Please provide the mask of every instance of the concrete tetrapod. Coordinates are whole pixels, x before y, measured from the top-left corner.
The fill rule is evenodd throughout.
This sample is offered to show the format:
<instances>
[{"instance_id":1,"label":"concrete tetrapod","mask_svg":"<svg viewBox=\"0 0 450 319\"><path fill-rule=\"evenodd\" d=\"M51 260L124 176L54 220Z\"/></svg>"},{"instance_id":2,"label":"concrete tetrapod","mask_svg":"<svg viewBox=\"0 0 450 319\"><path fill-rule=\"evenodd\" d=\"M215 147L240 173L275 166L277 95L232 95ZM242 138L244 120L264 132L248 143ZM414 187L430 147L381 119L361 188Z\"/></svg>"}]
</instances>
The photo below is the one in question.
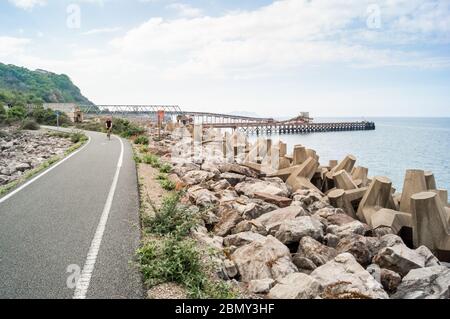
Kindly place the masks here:
<instances>
[{"instance_id":1,"label":"concrete tetrapod","mask_svg":"<svg viewBox=\"0 0 450 319\"><path fill-rule=\"evenodd\" d=\"M416 247L423 245L434 251L450 252L450 231L448 218L441 200L437 194L433 192L423 192L412 195L411 202L413 225L413 242Z\"/></svg>"},{"instance_id":2,"label":"concrete tetrapod","mask_svg":"<svg viewBox=\"0 0 450 319\"><path fill-rule=\"evenodd\" d=\"M366 187L368 184L368 168L367 168L359 166L357 167L355 167L351 175L352 178L356 185L360 187Z\"/></svg>"},{"instance_id":3,"label":"concrete tetrapod","mask_svg":"<svg viewBox=\"0 0 450 319\"><path fill-rule=\"evenodd\" d=\"M295 165L299 165L306 161L308 157L306 152L306 148L304 146L300 145L296 145L294 148L293 155L293 160L292 164Z\"/></svg>"},{"instance_id":4,"label":"concrete tetrapod","mask_svg":"<svg viewBox=\"0 0 450 319\"><path fill-rule=\"evenodd\" d=\"M391 181L387 178L378 176L380 177L375 177L371 185L361 201L358 210L357 215L360 220L366 223L375 229L379 227L390 227L393 231L397 233L404 227L411 227L411 215L393 210L392 185Z\"/></svg>"},{"instance_id":5,"label":"concrete tetrapod","mask_svg":"<svg viewBox=\"0 0 450 319\"><path fill-rule=\"evenodd\" d=\"M331 191L327 195L329 199L332 206L343 209L347 215L351 216L352 218L356 219L358 218L354 209L354 207L358 207L359 203L369 188L367 187L363 188L355 189L351 190L335 189Z\"/></svg>"},{"instance_id":6,"label":"concrete tetrapod","mask_svg":"<svg viewBox=\"0 0 450 319\"><path fill-rule=\"evenodd\" d=\"M335 172L337 172L341 170L344 170L348 172L349 173L351 173L356 162L356 157L355 157L352 155L347 155L338 165L331 169L329 173L327 174L327 178L332 179Z\"/></svg>"},{"instance_id":7,"label":"concrete tetrapod","mask_svg":"<svg viewBox=\"0 0 450 319\"><path fill-rule=\"evenodd\" d=\"M316 171L319 166L319 164L315 159L310 157L303 164L299 166L293 171L289 177L286 182L292 189L293 193L299 189L306 188L311 188L315 190L319 193L322 194L320 190L310 182L311 179L314 175Z\"/></svg>"},{"instance_id":8,"label":"concrete tetrapod","mask_svg":"<svg viewBox=\"0 0 450 319\"><path fill-rule=\"evenodd\" d=\"M400 204L400 211L408 213L411 213L411 196L414 194L427 191L427 186L425 176L425 172L422 170L407 170L406 173L403 188Z\"/></svg>"},{"instance_id":9,"label":"concrete tetrapod","mask_svg":"<svg viewBox=\"0 0 450 319\"><path fill-rule=\"evenodd\" d=\"M348 172L344 170L340 170L333 175L333 178L335 182L336 188L346 190L357 189L358 187L352 179L352 178Z\"/></svg>"},{"instance_id":10,"label":"concrete tetrapod","mask_svg":"<svg viewBox=\"0 0 450 319\"><path fill-rule=\"evenodd\" d=\"M424 173L426 184L427 190L433 190L437 189L435 178L433 173L428 171Z\"/></svg>"}]
</instances>

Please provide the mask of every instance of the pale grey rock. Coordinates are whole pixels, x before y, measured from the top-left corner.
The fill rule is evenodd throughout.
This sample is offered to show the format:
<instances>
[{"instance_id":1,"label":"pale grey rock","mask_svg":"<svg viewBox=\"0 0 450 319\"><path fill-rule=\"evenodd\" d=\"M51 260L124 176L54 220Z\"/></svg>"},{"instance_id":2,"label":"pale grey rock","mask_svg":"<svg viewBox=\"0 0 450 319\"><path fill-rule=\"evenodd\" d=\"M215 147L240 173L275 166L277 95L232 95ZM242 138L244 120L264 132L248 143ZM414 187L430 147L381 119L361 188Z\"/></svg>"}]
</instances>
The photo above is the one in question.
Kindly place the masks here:
<instances>
[{"instance_id":1,"label":"pale grey rock","mask_svg":"<svg viewBox=\"0 0 450 319\"><path fill-rule=\"evenodd\" d=\"M264 241L265 237L259 234L249 231L248 232L244 232L236 234L230 235L224 238L224 246L233 246L240 247L251 243L255 241Z\"/></svg>"},{"instance_id":2,"label":"pale grey rock","mask_svg":"<svg viewBox=\"0 0 450 319\"><path fill-rule=\"evenodd\" d=\"M296 266L292 263L289 249L283 244L275 238L269 235L262 241L258 240L237 249L232 255L232 260L236 263L243 282L249 282L256 279L264 279L269 278L276 279L285 276L290 273L297 272Z\"/></svg>"},{"instance_id":3,"label":"pale grey rock","mask_svg":"<svg viewBox=\"0 0 450 319\"><path fill-rule=\"evenodd\" d=\"M182 176L182 180L188 185L195 185L200 184L214 178L214 173L209 172L207 171L197 170L193 170L188 172Z\"/></svg>"},{"instance_id":4,"label":"pale grey rock","mask_svg":"<svg viewBox=\"0 0 450 319\"><path fill-rule=\"evenodd\" d=\"M222 173L220 176L220 178L226 180L230 185L234 186L246 180L246 177L247 176L234 173Z\"/></svg>"},{"instance_id":5,"label":"pale grey rock","mask_svg":"<svg viewBox=\"0 0 450 319\"><path fill-rule=\"evenodd\" d=\"M323 237L323 233L322 224L314 218L307 216L303 216L288 220L283 221L275 232L269 227L269 232L271 233L284 244L289 244L299 242L302 238L307 236L311 237L315 239L320 239Z\"/></svg>"},{"instance_id":6,"label":"pale grey rock","mask_svg":"<svg viewBox=\"0 0 450 319\"><path fill-rule=\"evenodd\" d=\"M249 282L248 289L249 291L256 294L265 294L269 292L272 287L276 284L275 280L268 278L265 279L253 280Z\"/></svg>"},{"instance_id":7,"label":"pale grey rock","mask_svg":"<svg viewBox=\"0 0 450 319\"><path fill-rule=\"evenodd\" d=\"M335 298L339 299L344 298L362 298L383 299L387 299L388 295L383 289L382 285L375 280L368 271L365 270L355 259L350 253L345 253L337 256L332 260L328 262L324 265L316 269L311 273L311 277L315 278L324 288L323 298Z\"/></svg>"},{"instance_id":8,"label":"pale grey rock","mask_svg":"<svg viewBox=\"0 0 450 319\"><path fill-rule=\"evenodd\" d=\"M432 266L434 267L421 268L412 270L403 278L402 283L398 286L397 291L392 297L394 299L450 299L450 269L444 266Z\"/></svg>"},{"instance_id":9,"label":"pale grey rock","mask_svg":"<svg viewBox=\"0 0 450 319\"><path fill-rule=\"evenodd\" d=\"M292 273L281 279L279 281L270 291L268 295L268 299L314 299L321 293L322 287L318 281L314 278L305 274L301 273Z\"/></svg>"},{"instance_id":10,"label":"pale grey rock","mask_svg":"<svg viewBox=\"0 0 450 319\"><path fill-rule=\"evenodd\" d=\"M255 179L248 178L247 180L243 182L236 185L235 189L239 194L243 194L249 197L254 197L254 193L266 193L279 196L285 197L289 197L290 193L289 189L286 185L281 179L277 178L267 178L263 180Z\"/></svg>"},{"instance_id":11,"label":"pale grey rock","mask_svg":"<svg viewBox=\"0 0 450 319\"><path fill-rule=\"evenodd\" d=\"M300 207L296 206L292 206L284 208L278 209L265 214L256 219L256 221L265 226L269 230L273 232L277 231L282 223L288 220L292 220L299 216L303 216L307 215L304 209Z\"/></svg>"}]
</instances>

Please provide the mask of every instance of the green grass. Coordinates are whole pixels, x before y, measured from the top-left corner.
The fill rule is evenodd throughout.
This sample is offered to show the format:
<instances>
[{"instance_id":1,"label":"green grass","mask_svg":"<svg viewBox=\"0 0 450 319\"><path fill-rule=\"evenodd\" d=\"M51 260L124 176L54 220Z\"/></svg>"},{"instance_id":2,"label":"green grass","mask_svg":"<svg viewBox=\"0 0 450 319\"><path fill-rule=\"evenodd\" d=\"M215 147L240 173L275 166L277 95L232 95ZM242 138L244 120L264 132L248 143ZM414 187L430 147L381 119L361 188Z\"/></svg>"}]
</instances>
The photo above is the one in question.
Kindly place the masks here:
<instances>
[{"instance_id":1,"label":"green grass","mask_svg":"<svg viewBox=\"0 0 450 319\"><path fill-rule=\"evenodd\" d=\"M145 145L145 146L149 144L149 138L147 136L141 135L142 136L138 136L135 140L134 143L138 145Z\"/></svg>"},{"instance_id":2,"label":"green grass","mask_svg":"<svg viewBox=\"0 0 450 319\"><path fill-rule=\"evenodd\" d=\"M172 166L170 164L166 163L165 163L161 165L160 166L159 171L161 172L159 173L163 173L167 174L171 172L172 170Z\"/></svg>"},{"instance_id":3,"label":"green grass","mask_svg":"<svg viewBox=\"0 0 450 319\"><path fill-rule=\"evenodd\" d=\"M144 231L162 236L167 235L171 235L180 238L187 236L192 228L198 224L199 216L193 214L188 210L186 206L180 204L180 199L182 195L178 193L167 195L159 209L153 208L155 215L151 218L144 221Z\"/></svg>"},{"instance_id":4,"label":"green grass","mask_svg":"<svg viewBox=\"0 0 450 319\"><path fill-rule=\"evenodd\" d=\"M158 157L152 154L146 154L148 155L144 155L142 159L143 163L150 165L154 168L160 168L160 162Z\"/></svg>"},{"instance_id":5,"label":"green grass","mask_svg":"<svg viewBox=\"0 0 450 319\"><path fill-rule=\"evenodd\" d=\"M172 236L168 236L158 241L152 240L141 248L137 252L141 270L146 284L151 287L160 284L168 282L178 283L186 288L191 298L196 299L233 299L238 296L227 283L210 279L207 274L209 269L202 261L201 254L198 250L195 241L189 239L181 240Z\"/></svg>"}]
</instances>

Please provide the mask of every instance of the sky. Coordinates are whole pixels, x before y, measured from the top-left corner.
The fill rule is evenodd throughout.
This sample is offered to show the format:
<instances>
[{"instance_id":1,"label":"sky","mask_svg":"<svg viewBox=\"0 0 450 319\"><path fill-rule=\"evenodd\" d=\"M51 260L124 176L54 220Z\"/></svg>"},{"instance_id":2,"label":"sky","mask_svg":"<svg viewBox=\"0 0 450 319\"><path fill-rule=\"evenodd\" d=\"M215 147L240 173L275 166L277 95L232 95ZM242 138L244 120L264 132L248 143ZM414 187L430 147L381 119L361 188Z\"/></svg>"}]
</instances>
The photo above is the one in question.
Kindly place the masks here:
<instances>
[{"instance_id":1,"label":"sky","mask_svg":"<svg viewBox=\"0 0 450 319\"><path fill-rule=\"evenodd\" d=\"M277 1L199 0L0 0L0 62L67 74L89 99L98 104L135 104L178 105L187 110L218 112L246 112L262 116L279 117L294 116L308 110L313 117L351 116L356 117L385 116L450 116L450 0L281 0Z\"/></svg>"}]
</instances>

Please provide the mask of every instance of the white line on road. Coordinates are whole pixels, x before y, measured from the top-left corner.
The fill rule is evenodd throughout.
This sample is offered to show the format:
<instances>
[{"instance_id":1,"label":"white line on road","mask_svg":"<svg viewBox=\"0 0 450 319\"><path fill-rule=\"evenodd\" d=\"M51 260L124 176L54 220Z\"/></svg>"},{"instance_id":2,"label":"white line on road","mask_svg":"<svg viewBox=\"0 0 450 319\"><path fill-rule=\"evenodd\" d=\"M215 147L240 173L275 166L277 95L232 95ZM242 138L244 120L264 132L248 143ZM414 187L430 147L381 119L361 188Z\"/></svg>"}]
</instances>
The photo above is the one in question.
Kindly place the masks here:
<instances>
[{"instance_id":1,"label":"white line on road","mask_svg":"<svg viewBox=\"0 0 450 319\"><path fill-rule=\"evenodd\" d=\"M120 138L116 137L120 142L121 146L121 151L117 166L116 172L104 208L92 242L80 277L77 282L73 299L85 299L89 288L90 282L95 266L96 261L100 248L102 240L108 219L118 181L123 161L124 151L124 146L122 141Z\"/></svg>"},{"instance_id":2,"label":"white line on road","mask_svg":"<svg viewBox=\"0 0 450 319\"><path fill-rule=\"evenodd\" d=\"M30 180L7 195L2 198L0 198L0 204L4 202L28 186L48 173L69 159L85 148L91 141L91 137L88 137L88 142L82 147L65 158L61 160L40 174Z\"/></svg>"}]
</instances>

